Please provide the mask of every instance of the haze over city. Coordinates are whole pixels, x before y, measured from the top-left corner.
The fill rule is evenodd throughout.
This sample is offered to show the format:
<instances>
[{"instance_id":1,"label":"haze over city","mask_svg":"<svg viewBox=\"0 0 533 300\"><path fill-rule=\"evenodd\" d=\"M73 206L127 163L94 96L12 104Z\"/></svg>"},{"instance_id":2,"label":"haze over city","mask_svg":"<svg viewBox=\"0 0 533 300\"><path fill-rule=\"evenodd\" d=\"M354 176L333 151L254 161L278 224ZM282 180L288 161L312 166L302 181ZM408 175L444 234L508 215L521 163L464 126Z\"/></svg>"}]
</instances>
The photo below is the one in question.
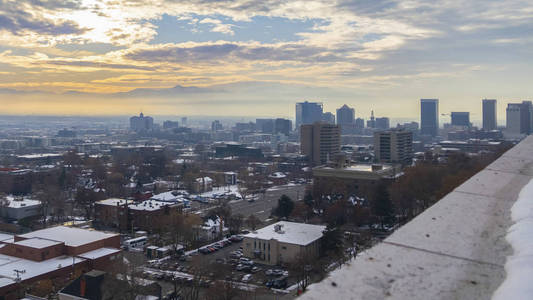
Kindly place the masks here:
<instances>
[{"instance_id":1,"label":"haze over city","mask_svg":"<svg viewBox=\"0 0 533 300\"><path fill-rule=\"evenodd\" d=\"M0 0L0 300L24 299L95 300L354 300L533 299L533 242L533 2L529 0L423 1L419 0Z\"/></svg>"},{"instance_id":2,"label":"haze over city","mask_svg":"<svg viewBox=\"0 0 533 300\"><path fill-rule=\"evenodd\" d=\"M499 98L498 116L504 116L505 103L524 99L532 94L530 67L532 60L532 3L528 1L445 1L434 3L423 1L162 1L59 1L1 0L0 5L0 101L3 114L88 115L126 115L144 111L150 114L294 116L294 101L315 100L324 102L326 110L333 110L346 102L355 108L357 113L368 118L371 110L395 118L415 118L418 114L417 100L421 98L439 98L442 112L454 110L472 111L472 119L481 120L479 101L483 98Z\"/></svg>"}]
</instances>

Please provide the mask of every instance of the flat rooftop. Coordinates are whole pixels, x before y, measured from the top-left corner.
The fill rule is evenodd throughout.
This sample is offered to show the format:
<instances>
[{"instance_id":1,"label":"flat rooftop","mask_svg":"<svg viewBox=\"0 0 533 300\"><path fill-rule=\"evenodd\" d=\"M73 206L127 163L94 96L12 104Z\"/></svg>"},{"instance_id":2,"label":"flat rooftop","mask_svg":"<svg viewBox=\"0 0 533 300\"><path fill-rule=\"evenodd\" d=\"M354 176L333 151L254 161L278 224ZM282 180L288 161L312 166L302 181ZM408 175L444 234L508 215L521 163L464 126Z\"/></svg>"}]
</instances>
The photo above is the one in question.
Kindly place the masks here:
<instances>
[{"instance_id":1,"label":"flat rooftop","mask_svg":"<svg viewBox=\"0 0 533 300\"><path fill-rule=\"evenodd\" d=\"M98 204L105 205L113 206L129 204L133 203L133 201L124 199L116 198L110 198L108 199L102 200L97 202Z\"/></svg>"},{"instance_id":2,"label":"flat rooftop","mask_svg":"<svg viewBox=\"0 0 533 300\"><path fill-rule=\"evenodd\" d=\"M3 233L0 232L0 242L3 241L9 240L14 238L14 235L13 234Z\"/></svg>"},{"instance_id":3,"label":"flat rooftop","mask_svg":"<svg viewBox=\"0 0 533 300\"><path fill-rule=\"evenodd\" d=\"M281 221L265 227L254 232L251 232L243 237L254 238L265 240L269 240L274 239L280 242L301 245L307 245L322 237L326 226L320 225L316 225L283 221ZM274 226L281 225L281 230L277 233Z\"/></svg>"},{"instance_id":4,"label":"flat rooftop","mask_svg":"<svg viewBox=\"0 0 533 300\"><path fill-rule=\"evenodd\" d=\"M348 171L368 172L378 171L390 169L392 168L392 166L383 164L379 164L379 165L381 168L377 170L373 170L372 167L374 165L368 164L355 164L344 168L342 169Z\"/></svg>"},{"instance_id":5,"label":"flat rooftop","mask_svg":"<svg viewBox=\"0 0 533 300\"><path fill-rule=\"evenodd\" d=\"M35 231L25 234L18 236L20 237L29 239L34 238L39 238L51 240L56 241L64 242L66 246L70 246L75 247L94 242L100 240L109 238L118 235L116 234L106 233L98 231L69 227L61 226L57 226L49 228Z\"/></svg>"},{"instance_id":6,"label":"flat rooftop","mask_svg":"<svg viewBox=\"0 0 533 300\"><path fill-rule=\"evenodd\" d=\"M7 196L6 199L8 202L7 207L12 208L17 208L26 207L37 206L41 204L41 202L37 200L34 200L26 198L16 198L12 196Z\"/></svg>"},{"instance_id":7,"label":"flat rooftop","mask_svg":"<svg viewBox=\"0 0 533 300\"><path fill-rule=\"evenodd\" d=\"M81 258L74 258L70 256L62 256L39 262L9 256L0 254L0 287L6 286L15 283L16 275L14 270L21 270L26 271L20 275L21 280L25 280L51 272L56 271L59 267L72 266L73 263L76 264L86 260Z\"/></svg>"},{"instance_id":8,"label":"flat rooftop","mask_svg":"<svg viewBox=\"0 0 533 300\"><path fill-rule=\"evenodd\" d=\"M32 238L28 239L16 242L13 244L39 249L41 249L60 244L64 243L62 242L39 238Z\"/></svg>"}]
</instances>

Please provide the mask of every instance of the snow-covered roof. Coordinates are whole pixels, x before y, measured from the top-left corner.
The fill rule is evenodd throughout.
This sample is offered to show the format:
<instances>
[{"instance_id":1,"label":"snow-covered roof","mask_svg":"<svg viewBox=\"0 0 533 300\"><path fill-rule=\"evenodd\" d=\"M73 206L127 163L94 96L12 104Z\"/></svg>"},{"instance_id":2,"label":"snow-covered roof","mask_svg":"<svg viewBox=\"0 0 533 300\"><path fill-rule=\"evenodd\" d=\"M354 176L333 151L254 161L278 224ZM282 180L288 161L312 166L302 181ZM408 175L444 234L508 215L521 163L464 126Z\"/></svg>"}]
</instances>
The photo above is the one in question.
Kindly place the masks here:
<instances>
[{"instance_id":1,"label":"snow-covered roof","mask_svg":"<svg viewBox=\"0 0 533 300\"><path fill-rule=\"evenodd\" d=\"M263 240L269 240L273 239L281 242L300 245L306 245L322 237L326 226L292 222L282 221L265 227L254 232L249 233L244 237L251 238L255 238ZM281 225L281 230L277 231L274 229L279 225Z\"/></svg>"},{"instance_id":2,"label":"snow-covered roof","mask_svg":"<svg viewBox=\"0 0 533 300\"><path fill-rule=\"evenodd\" d=\"M200 177L202 178L197 178L196 181L199 182L206 182L206 183L214 181L209 177L202 177L204 178Z\"/></svg>"},{"instance_id":3,"label":"snow-covered roof","mask_svg":"<svg viewBox=\"0 0 533 300\"><path fill-rule=\"evenodd\" d=\"M14 236L11 234L4 233L0 233L0 241L5 241L11 239L13 239Z\"/></svg>"},{"instance_id":4,"label":"snow-covered roof","mask_svg":"<svg viewBox=\"0 0 533 300\"><path fill-rule=\"evenodd\" d=\"M7 202L5 202L5 207L14 208L28 207L33 206L37 206L41 204L41 202L37 200L34 200L26 198L16 198L13 196L7 196L6 198Z\"/></svg>"},{"instance_id":5,"label":"snow-covered roof","mask_svg":"<svg viewBox=\"0 0 533 300\"><path fill-rule=\"evenodd\" d=\"M20 274L21 281L49 273L65 267L70 267L75 264L85 261L85 259L79 258L74 259L70 256L62 256L39 262L19 258L0 254L0 287L6 286L15 283L16 275L14 270L24 270L25 272Z\"/></svg>"},{"instance_id":6,"label":"snow-covered roof","mask_svg":"<svg viewBox=\"0 0 533 300\"><path fill-rule=\"evenodd\" d=\"M178 199L182 197L181 195L177 195L177 196L173 194L173 191L169 191L163 193L157 194L151 197L151 199L159 201L168 202L173 202L178 201Z\"/></svg>"},{"instance_id":7,"label":"snow-covered roof","mask_svg":"<svg viewBox=\"0 0 533 300\"><path fill-rule=\"evenodd\" d=\"M13 244L39 249L41 249L56 245L63 243L62 242L45 239L39 238L31 238L29 239L28 239L16 242Z\"/></svg>"},{"instance_id":8,"label":"snow-covered roof","mask_svg":"<svg viewBox=\"0 0 533 300\"><path fill-rule=\"evenodd\" d=\"M129 204L133 203L133 201L124 199L114 198L111 198L103 200L97 202L98 204L105 205L115 206L120 205Z\"/></svg>"},{"instance_id":9,"label":"snow-covered roof","mask_svg":"<svg viewBox=\"0 0 533 300\"><path fill-rule=\"evenodd\" d=\"M103 232L64 226L57 226L35 231L25 234L19 236L23 238L40 238L52 240L65 242L65 246L71 246L75 247L91 243L100 240L109 238L117 235L118 234L106 233Z\"/></svg>"},{"instance_id":10,"label":"snow-covered roof","mask_svg":"<svg viewBox=\"0 0 533 300\"><path fill-rule=\"evenodd\" d=\"M163 208L164 206L173 205L166 202L159 201L153 200L146 200L137 204L130 204L128 209L137 210L154 211Z\"/></svg>"},{"instance_id":11,"label":"snow-covered roof","mask_svg":"<svg viewBox=\"0 0 533 300\"><path fill-rule=\"evenodd\" d=\"M89 259L96 259L110 255L115 254L120 252L122 250L111 248L100 248L95 250L91 251L78 255L79 257Z\"/></svg>"}]
</instances>

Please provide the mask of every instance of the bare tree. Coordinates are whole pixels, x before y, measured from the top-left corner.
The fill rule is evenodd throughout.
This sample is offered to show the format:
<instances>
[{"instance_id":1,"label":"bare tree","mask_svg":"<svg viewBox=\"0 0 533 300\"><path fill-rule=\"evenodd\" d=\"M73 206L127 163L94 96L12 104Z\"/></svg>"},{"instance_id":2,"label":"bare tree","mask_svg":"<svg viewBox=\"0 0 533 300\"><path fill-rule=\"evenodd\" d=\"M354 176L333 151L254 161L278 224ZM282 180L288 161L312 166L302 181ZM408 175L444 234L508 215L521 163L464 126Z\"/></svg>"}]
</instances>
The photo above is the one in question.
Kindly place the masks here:
<instances>
[{"instance_id":1,"label":"bare tree","mask_svg":"<svg viewBox=\"0 0 533 300\"><path fill-rule=\"evenodd\" d=\"M261 225L262 223L260 219L256 216L253 214L252 214L245 221L247 226L253 231L255 231L257 227Z\"/></svg>"}]
</instances>

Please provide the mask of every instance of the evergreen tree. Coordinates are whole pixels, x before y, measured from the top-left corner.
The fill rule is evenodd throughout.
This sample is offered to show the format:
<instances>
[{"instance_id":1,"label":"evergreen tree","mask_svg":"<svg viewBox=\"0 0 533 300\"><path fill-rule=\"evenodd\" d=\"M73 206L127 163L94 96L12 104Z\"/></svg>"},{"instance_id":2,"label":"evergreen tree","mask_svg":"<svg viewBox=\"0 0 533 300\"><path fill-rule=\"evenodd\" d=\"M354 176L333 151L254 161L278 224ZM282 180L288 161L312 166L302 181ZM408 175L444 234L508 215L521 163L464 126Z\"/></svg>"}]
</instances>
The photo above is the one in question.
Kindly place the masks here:
<instances>
[{"instance_id":1,"label":"evergreen tree","mask_svg":"<svg viewBox=\"0 0 533 300\"><path fill-rule=\"evenodd\" d=\"M342 255L343 251L343 241L342 234L341 230L337 227L333 227L328 225L323 232L323 236L321 240L322 248L324 256L325 255L336 257L337 256Z\"/></svg>"},{"instance_id":2,"label":"evergreen tree","mask_svg":"<svg viewBox=\"0 0 533 300\"><path fill-rule=\"evenodd\" d=\"M274 214L279 217L283 218L287 218L292 212L294 208L294 203L291 199L291 198L286 195L282 195L278 201L278 205L274 211Z\"/></svg>"}]
</instances>

